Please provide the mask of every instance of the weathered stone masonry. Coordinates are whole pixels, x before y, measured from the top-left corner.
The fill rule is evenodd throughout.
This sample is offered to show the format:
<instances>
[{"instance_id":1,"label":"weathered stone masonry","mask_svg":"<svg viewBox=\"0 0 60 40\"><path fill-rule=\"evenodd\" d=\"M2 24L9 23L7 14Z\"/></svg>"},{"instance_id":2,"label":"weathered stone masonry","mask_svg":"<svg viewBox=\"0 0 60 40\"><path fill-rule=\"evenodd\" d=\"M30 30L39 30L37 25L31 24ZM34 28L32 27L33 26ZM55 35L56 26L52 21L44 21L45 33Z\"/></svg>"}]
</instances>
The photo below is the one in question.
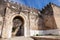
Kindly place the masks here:
<instances>
[{"instance_id":1,"label":"weathered stone masonry","mask_svg":"<svg viewBox=\"0 0 60 40\"><path fill-rule=\"evenodd\" d=\"M19 29L19 33L22 33L18 35L22 35L23 34L23 36L28 37L34 32L31 32L31 30L39 30L40 31L40 30L51 30L54 29L55 31L54 31L54 33L58 33L59 34L59 32L58 31L60 30L60 27L59 26L60 26L60 21L59 20L60 20L59 15L60 15L60 13L59 13L60 11L59 10L60 10L60 8L53 4L50 3L43 9L42 10L34 9L34 8L31 8L24 5L18 4L17 3L12 3L7 1L2 1L2 3L0 4L0 35L2 38L9 38L12 37L13 34L15 36ZM13 24L15 24L13 23L14 18L18 18L15 20L20 19L23 20L23 26L20 25L20 27L14 27L15 28L15 32L12 32L13 29L12 29L13 28ZM59 29L59 30L55 30L55 29ZM50 33L50 32L46 32L46 33ZM16 24L17 26L18 24ZM53 31L51 32L52 33ZM21 30L21 31L20 30ZM36 33L37 33L37 32ZM42 34L43 34L43 33ZM8 36L9 35L9 36Z\"/></svg>"}]
</instances>

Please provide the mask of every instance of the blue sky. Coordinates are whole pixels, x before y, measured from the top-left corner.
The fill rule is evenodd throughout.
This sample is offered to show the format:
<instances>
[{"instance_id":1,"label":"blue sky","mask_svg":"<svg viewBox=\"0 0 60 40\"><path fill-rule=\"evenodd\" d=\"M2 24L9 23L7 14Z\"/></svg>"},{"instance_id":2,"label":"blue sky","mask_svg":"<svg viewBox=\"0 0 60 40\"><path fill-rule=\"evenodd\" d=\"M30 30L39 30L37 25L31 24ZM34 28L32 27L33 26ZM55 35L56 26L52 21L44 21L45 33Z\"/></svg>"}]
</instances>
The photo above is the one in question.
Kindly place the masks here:
<instances>
[{"instance_id":1,"label":"blue sky","mask_svg":"<svg viewBox=\"0 0 60 40\"><path fill-rule=\"evenodd\" d=\"M26 5L30 7L36 8L37 9L41 9L45 7L43 6L45 6L50 2L51 2L59 6L60 6L60 0L12 0L15 2L22 3L20 4Z\"/></svg>"}]
</instances>

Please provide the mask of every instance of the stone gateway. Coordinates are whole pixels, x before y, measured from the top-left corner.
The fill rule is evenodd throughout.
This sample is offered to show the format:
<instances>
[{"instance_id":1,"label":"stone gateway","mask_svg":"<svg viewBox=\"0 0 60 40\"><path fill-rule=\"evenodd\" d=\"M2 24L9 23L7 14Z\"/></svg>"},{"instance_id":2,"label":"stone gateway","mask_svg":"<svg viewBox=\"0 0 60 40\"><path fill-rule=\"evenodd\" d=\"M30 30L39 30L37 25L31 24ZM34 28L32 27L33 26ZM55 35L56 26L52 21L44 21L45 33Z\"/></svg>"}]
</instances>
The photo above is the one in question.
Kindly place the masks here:
<instances>
[{"instance_id":1,"label":"stone gateway","mask_svg":"<svg viewBox=\"0 0 60 40\"><path fill-rule=\"evenodd\" d=\"M28 37L33 36L37 34L43 34L41 35L46 34L59 34L60 35L59 31L60 29L60 8L54 4L51 3L47 4L47 5L44 9L40 10L33 8L25 6L25 5L14 3L7 1L1 0L3 1L0 1L1 2L0 5L0 36L3 38L10 38L16 36L23 36ZM45 31L44 32L44 30L45 30ZM47 30L48 30L48 31L47 32Z\"/></svg>"}]
</instances>

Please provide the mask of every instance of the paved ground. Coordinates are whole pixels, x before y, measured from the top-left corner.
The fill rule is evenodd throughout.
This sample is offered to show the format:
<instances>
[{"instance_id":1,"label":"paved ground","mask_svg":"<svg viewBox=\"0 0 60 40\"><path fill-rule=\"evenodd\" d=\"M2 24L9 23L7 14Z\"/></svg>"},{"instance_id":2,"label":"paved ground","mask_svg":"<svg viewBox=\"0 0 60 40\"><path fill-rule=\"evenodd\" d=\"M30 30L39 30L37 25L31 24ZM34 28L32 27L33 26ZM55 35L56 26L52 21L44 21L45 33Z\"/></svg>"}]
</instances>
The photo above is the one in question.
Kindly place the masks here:
<instances>
[{"instance_id":1,"label":"paved ground","mask_svg":"<svg viewBox=\"0 0 60 40\"><path fill-rule=\"evenodd\" d=\"M26 37L12 37L14 38L4 39L0 39L1 40L34 40L32 38Z\"/></svg>"}]
</instances>

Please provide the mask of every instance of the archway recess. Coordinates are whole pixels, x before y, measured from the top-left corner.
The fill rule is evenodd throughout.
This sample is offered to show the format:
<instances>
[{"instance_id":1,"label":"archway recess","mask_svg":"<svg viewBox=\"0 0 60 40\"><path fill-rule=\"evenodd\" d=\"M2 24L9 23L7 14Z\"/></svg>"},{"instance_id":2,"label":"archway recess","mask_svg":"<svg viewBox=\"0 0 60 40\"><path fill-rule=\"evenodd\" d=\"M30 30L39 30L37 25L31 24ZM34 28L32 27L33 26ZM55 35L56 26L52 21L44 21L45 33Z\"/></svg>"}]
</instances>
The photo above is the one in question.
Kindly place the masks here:
<instances>
[{"instance_id":1,"label":"archway recess","mask_svg":"<svg viewBox=\"0 0 60 40\"><path fill-rule=\"evenodd\" d=\"M24 36L24 19L22 17L18 16L17 16L13 18L13 23L12 32L12 36Z\"/></svg>"}]
</instances>

